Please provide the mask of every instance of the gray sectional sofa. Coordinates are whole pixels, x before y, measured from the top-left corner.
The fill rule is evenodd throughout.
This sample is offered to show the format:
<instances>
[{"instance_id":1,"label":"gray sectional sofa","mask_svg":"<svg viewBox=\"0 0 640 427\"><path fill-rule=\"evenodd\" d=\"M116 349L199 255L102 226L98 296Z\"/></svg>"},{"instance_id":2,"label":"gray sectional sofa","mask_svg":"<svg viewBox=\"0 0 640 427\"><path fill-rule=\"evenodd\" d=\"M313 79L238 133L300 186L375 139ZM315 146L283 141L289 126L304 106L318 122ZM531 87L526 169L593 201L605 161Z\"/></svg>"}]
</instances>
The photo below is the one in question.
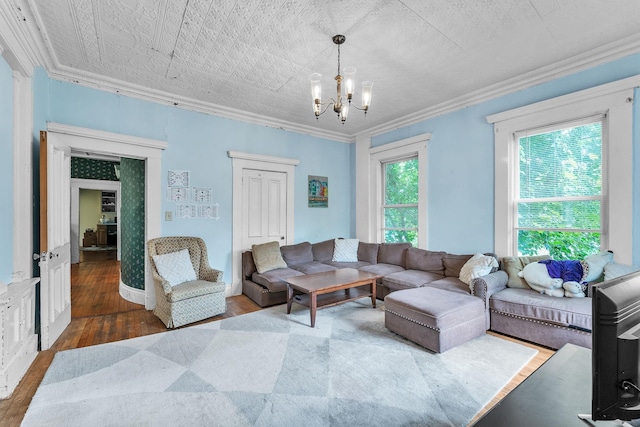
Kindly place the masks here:
<instances>
[{"instance_id":1,"label":"gray sectional sofa","mask_svg":"<svg viewBox=\"0 0 640 427\"><path fill-rule=\"evenodd\" d=\"M286 302L286 283L282 280L288 277L321 272L339 268L354 268L383 276L377 283L377 297L382 300L388 293L399 290L427 286L435 287L455 292L470 293L469 286L459 280L460 269L472 255L457 255L414 248L408 243L377 244L360 242L358 248L358 262L333 262L334 239L312 244L308 242L283 246L279 249L287 266L258 274L251 251L244 252L242 258L242 292L262 307L278 304Z\"/></svg>"},{"instance_id":2,"label":"gray sectional sofa","mask_svg":"<svg viewBox=\"0 0 640 427\"><path fill-rule=\"evenodd\" d=\"M408 244L377 244L360 242L358 248L358 261L349 263L331 261L333 253L334 239L312 244L308 242L280 247L281 254L288 266L258 274L251 251L244 252L242 258L242 291L260 306L265 307L286 302L286 284L283 279L294 276L350 267L381 275L377 285L377 298L382 299L391 292L417 288L436 288L458 293L471 294L481 299L484 305L486 329L495 331L553 348L558 348L567 343L572 343L585 347L591 348L591 298L560 298L543 295L531 289L517 276L517 272L534 259L525 257L500 260L500 269L485 276L474 279L471 283L473 290L459 279L460 269L473 255L458 255L415 248Z\"/></svg>"}]
</instances>

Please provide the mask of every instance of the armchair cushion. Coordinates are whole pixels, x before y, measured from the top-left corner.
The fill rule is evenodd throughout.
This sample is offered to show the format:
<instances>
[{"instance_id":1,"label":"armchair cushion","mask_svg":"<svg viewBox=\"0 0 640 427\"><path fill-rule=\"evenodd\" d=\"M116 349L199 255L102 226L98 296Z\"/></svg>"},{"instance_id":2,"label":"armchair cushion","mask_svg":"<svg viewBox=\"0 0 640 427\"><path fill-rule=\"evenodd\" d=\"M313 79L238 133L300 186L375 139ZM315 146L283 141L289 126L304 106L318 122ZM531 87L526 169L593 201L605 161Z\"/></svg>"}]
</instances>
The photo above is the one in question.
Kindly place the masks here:
<instances>
[{"instance_id":1,"label":"armchair cushion","mask_svg":"<svg viewBox=\"0 0 640 427\"><path fill-rule=\"evenodd\" d=\"M153 256L153 260L160 276L165 280L173 287L188 281L196 280L197 277L187 248L177 251Z\"/></svg>"}]
</instances>

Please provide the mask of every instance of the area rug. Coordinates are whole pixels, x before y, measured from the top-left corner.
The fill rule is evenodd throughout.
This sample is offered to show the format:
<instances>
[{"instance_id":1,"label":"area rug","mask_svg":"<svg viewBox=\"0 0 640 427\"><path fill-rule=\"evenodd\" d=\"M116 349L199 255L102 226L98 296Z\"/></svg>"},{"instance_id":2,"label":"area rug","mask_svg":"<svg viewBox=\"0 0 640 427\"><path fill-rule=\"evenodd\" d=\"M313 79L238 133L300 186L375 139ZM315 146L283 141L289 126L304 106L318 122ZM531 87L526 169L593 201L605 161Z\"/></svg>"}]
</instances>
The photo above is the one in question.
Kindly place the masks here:
<instances>
[{"instance_id":1,"label":"area rug","mask_svg":"<svg viewBox=\"0 0 640 427\"><path fill-rule=\"evenodd\" d=\"M198 426L370 426L382 425L465 426L536 353L533 349L488 334L441 354L434 354L387 330L384 326L384 307L372 308L370 300L365 299L318 310L316 328L310 328L309 310L295 304L292 314L286 315L286 306L278 306L248 314L159 334L57 353L30 405L23 421L24 426L58 425L97 426L101 425Z\"/></svg>"}]
</instances>

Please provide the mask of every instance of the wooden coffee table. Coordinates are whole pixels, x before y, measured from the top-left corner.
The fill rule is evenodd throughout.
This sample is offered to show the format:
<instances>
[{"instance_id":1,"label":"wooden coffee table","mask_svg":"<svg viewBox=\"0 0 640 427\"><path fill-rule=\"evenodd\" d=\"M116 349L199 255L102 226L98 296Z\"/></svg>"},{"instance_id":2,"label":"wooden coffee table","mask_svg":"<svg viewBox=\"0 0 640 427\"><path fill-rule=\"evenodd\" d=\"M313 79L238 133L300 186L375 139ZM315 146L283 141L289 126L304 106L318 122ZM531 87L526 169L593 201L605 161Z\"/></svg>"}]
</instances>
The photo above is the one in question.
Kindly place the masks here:
<instances>
[{"instance_id":1,"label":"wooden coffee table","mask_svg":"<svg viewBox=\"0 0 640 427\"><path fill-rule=\"evenodd\" d=\"M311 326L315 328L316 308L335 305L370 296L374 309L376 305L376 280L383 276L348 268L330 271L287 278L287 314L290 314L292 303L295 302L310 308Z\"/></svg>"}]
</instances>

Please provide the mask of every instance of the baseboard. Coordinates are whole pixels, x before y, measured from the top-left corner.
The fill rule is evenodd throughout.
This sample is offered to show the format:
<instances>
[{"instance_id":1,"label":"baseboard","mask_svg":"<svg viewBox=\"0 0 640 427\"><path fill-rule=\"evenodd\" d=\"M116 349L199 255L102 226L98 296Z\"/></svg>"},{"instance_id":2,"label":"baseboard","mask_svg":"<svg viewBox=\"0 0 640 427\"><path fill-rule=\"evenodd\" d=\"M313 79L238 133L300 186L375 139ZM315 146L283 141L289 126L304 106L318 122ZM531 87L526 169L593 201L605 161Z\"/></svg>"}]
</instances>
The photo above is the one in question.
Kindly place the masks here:
<instances>
[{"instance_id":1,"label":"baseboard","mask_svg":"<svg viewBox=\"0 0 640 427\"><path fill-rule=\"evenodd\" d=\"M126 300L130 302L142 305L145 305L145 290L137 289L138 288L133 288L125 284L120 279L119 286L119 294Z\"/></svg>"}]
</instances>

